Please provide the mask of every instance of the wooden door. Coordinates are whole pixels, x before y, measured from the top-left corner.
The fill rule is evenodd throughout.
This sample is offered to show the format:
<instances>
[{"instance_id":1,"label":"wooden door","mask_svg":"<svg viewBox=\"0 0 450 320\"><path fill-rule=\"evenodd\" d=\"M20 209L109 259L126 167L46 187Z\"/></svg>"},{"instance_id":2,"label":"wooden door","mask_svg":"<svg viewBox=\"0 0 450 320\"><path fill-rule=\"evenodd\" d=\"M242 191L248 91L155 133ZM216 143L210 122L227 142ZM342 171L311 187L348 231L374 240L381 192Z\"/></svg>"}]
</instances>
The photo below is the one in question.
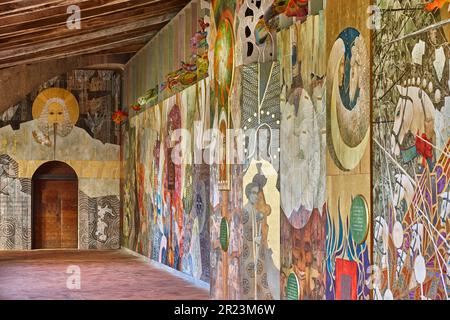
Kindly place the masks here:
<instances>
[{"instance_id":1,"label":"wooden door","mask_svg":"<svg viewBox=\"0 0 450 320\"><path fill-rule=\"evenodd\" d=\"M64 180L63 178L56 179L54 176L48 175L44 178L40 177L34 178L33 189L33 209L34 213L33 218L34 231L33 233L34 243L33 247L36 249L58 249L56 248L74 249L78 248L78 184L77 180L71 179Z\"/></svg>"}]
</instances>

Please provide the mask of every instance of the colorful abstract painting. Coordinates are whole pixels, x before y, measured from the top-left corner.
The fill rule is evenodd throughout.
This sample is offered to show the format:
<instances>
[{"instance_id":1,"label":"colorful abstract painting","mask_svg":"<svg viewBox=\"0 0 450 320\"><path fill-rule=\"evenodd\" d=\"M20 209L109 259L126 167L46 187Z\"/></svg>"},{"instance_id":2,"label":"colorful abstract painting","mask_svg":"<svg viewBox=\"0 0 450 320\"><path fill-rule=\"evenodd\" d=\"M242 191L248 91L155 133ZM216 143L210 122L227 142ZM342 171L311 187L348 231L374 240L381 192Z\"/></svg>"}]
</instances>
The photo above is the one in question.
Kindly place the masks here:
<instances>
[{"instance_id":1,"label":"colorful abstract painting","mask_svg":"<svg viewBox=\"0 0 450 320\"><path fill-rule=\"evenodd\" d=\"M448 25L441 27L439 23L449 18L449 4L442 2L432 10L425 10L423 1L412 0L405 3L376 1L382 10L381 22L384 28L376 31L374 63L374 86L373 133L374 149L373 154L374 204L374 261L377 281L374 285L374 298L381 300L397 299L408 300L446 300L450 299L449 263L450 243L449 204L450 142L449 121L450 117L449 56L448 42L450 34ZM419 10L410 10L413 8L424 8Z\"/></svg>"}]
</instances>

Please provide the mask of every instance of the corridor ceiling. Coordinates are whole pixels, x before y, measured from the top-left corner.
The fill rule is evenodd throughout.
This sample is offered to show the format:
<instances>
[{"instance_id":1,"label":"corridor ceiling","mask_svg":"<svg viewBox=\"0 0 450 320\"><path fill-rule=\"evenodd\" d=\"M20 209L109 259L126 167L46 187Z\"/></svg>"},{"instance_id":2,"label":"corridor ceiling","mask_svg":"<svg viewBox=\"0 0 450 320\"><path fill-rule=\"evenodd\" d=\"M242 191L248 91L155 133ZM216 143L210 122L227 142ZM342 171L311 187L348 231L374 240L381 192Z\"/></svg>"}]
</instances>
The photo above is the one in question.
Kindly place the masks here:
<instances>
[{"instance_id":1,"label":"corridor ceiling","mask_svg":"<svg viewBox=\"0 0 450 320\"><path fill-rule=\"evenodd\" d=\"M188 0L60 0L8 0L0 2L0 69L21 65L71 57L89 55L116 55L125 54L131 56L137 52L189 2ZM77 12L79 12L80 29L72 28L77 26ZM72 11L78 7L80 11Z\"/></svg>"}]
</instances>

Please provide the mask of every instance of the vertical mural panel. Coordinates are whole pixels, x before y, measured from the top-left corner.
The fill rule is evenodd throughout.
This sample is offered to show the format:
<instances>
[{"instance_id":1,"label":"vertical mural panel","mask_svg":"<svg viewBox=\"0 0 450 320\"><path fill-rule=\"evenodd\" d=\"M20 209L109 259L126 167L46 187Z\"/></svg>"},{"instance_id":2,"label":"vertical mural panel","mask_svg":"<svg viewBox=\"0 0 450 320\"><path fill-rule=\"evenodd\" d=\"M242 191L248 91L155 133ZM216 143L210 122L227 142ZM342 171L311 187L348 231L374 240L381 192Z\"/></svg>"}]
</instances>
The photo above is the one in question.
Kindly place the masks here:
<instances>
[{"instance_id":1,"label":"vertical mural panel","mask_svg":"<svg viewBox=\"0 0 450 320\"><path fill-rule=\"evenodd\" d=\"M236 9L237 1L226 1L218 0L211 2L211 13L208 40L209 47L208 56L211 63L209 68L211 77L210 112L211 128L222 135L223 140L219 141L224 147L220 164L213 153L211 157L210 201L211 213L210 227L211 245L211 296L215 299L241 299L242 295L241 275L241 260L242 210L241 198L242 188L242 166L233 161L229 155L238 148L235 140L227 140L227 130L239 129L240 112L230 112L230 106L239 106L238 100L240 96L233 96L232 91L236 87L235 76L235 32L237 24L236 15ZM223 246L225 241L229 246ZM229 233L223 231L228 229Z\"/></svg>"},{"instance_id":2,"label":"vertical mural panel","mask_svg":"<svg viewBox=\"0 0 450 320\"><path fill-rule=\"evenodd\" d=\"M280 206L279 165L280 149L279 139L280 119L280 67L278 62L270 62L261 64L253 64L242 67L242 122L246 131L245 158L243 185L245 196L242 221L243 225L243 298L262 300L280 298Z\"/></svg>"},{"instance_id":3,"label":"vertical mural panel","mask_svg":"<svg viewBox=\"0 0 450 320\"><path fill-rule=\"evenodd\" d=\"M450 132L449 128L450 110L449 64L450 52L448 48L450 29L448 25L441 27L439 23L449 19L449 3L443 3L435 10L421 1L414 0L406 2L375 1L382 10L381 29L377 31L374 43L376 53L374 57L374 93L375 101L373 113L374 152L373 157L374 185L374 261L379 281L375 284L374 299L448 300L450 296L449 264L450 254L449 216Z\"/></svg>"},{"instance_id":4,"label":"vertical mural panel","mask_svg":"<svg viewBox=\"0 0 450 320\"><path fill-rule=\"evenodd\" d=\"M135 217L137 210L136 205L137 205L136 182L135 162L136 152L136 129L130 121L129 128L125 132L123 139L124 157L123 161L124 169L123 201L124 208L123 235L123 245L131 250L135 249L136 243L136 221Z\"/></svg>"},{"instance_id":5,"label":"vertical mural panel","mask_svg":"<svg viewBox=\"0 0 450 320\"><path fill-rule=\"evenodd\" d=\"M371 252L370 233L371 176L370 159L370 109L371 99L370 78L371 34L367 26L369 15L368 11L371 1L365 0L354 2L342 0L327 1L326 14L326 52L328 59L326 100L327 110L327 225L326 232L327 268L326 299L369 299L369 289L366 283L368 276Z\"/></svg>"},{"instance_id":6,"label":"vertical mural panel","mask_svg":"<svg viewBox=\"0 0 450 320\"><path fill-rule=\"evenodd\" d=\"M280 134L281 154L280 180L281 190L281 206L283 214L281 216L281 259L282 263L281 284L282 299L319 300L325 299L326 272L326 207L325 203L326 181L326 122L325 87L326 78L325 53L325 24L323 11L316 15L310 15L304 23L299 22L278 34L279 56L282 65L281 124ZM298 291L290 288L291 282L298 283Z\"/></svg>"},{"instance_id":7,"label":"vertical mural panel","mask_svg":"<svg viewBox=\"0 0 450 320\"><path fill-rule=\"evenodd\" d=\"M2 154L0 157L0 250L31 249L31 179L24 179L19 178L19 164L7 154Z\"/></svg>"}]
</instances>

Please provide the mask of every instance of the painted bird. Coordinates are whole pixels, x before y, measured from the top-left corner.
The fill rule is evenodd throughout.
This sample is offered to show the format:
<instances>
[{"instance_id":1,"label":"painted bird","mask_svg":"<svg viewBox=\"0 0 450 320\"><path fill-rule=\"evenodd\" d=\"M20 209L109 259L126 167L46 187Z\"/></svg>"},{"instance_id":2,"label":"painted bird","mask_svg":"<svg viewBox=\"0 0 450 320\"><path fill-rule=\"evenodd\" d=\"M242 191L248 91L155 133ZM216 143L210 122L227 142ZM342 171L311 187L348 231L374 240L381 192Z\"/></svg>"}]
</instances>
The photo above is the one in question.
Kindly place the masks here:
<instances>
[{"instance_id":1,"label":"painted bird","mask_svg":"<svg viewBox=\"0 0 450 320\"><path fill-rule=\"evenodd\" d=\"M203 33L210 25L210 24L206 22L202 19L199 19L198 21L200 26L202 30Z\"/></svg>"},{"instance_id":2,"label":"painted bird","mask_svg":"<svg viewBox=\"0 0 450 320\"><path fill-rule=\"evenodd\" d=\"M303 17L305 14L305 8L307 14L308 4L308 0L275 0L270 8L274 17L280 14L284 14L289 17Z\"/></svg>"},{"instance_id":3,"label":"painted bird","mask_svg":"<svg viewBox=\"0 0 450 320\"><path fill-rule=\"evenodd\" d=\"M284 14L288 17L292 17L303 18L307 16L308 14L308 0L291 0L287 5L286 10L285 8Z\"/></svg>"},{"instance_id":4,"label":"painted bird","mask_svg":"<svg viewBox=\"0 0 450 320\"><path fill-rule=\"evenodd\" d=\"M197 69L197 65L192 63L186 63L182 61L182 63L181 61L182 67L185 71L190 72L195 72Z\"/></svg>"},{"instance_id":5,"label":"painted bird","mask_svg":"<svg viewBox=\"0 0 450 320\"><path fill-rule=\"evenodd\" d=\"M141 108L140 104L136 103L137 104L133 104L131 107L133 110L137 112L141 110Z\"/></svg>"},{"instance_id":6,"label":"painted bird","mask_svg":"<svg viewBox=\"0 0 450 320\"><path fill-rule=\"evenodd\" d=\"M118 110L112 114L112 120L116 125L120 125L128 116L128 114L127 113L120 110Z\"/></svg>"},{"instance_id":7,"label":"painted bird","mask_svg":"<svg viewBox=\"0 0 450 320\"><path fill-rule=\"evenodd\" d=\"M425 10L429 12L433 11L437 9L442 9L445 3L450 3L450 0L435 0L431 2L426 4L425 6Z\"/></svg>"}]
</instances>

